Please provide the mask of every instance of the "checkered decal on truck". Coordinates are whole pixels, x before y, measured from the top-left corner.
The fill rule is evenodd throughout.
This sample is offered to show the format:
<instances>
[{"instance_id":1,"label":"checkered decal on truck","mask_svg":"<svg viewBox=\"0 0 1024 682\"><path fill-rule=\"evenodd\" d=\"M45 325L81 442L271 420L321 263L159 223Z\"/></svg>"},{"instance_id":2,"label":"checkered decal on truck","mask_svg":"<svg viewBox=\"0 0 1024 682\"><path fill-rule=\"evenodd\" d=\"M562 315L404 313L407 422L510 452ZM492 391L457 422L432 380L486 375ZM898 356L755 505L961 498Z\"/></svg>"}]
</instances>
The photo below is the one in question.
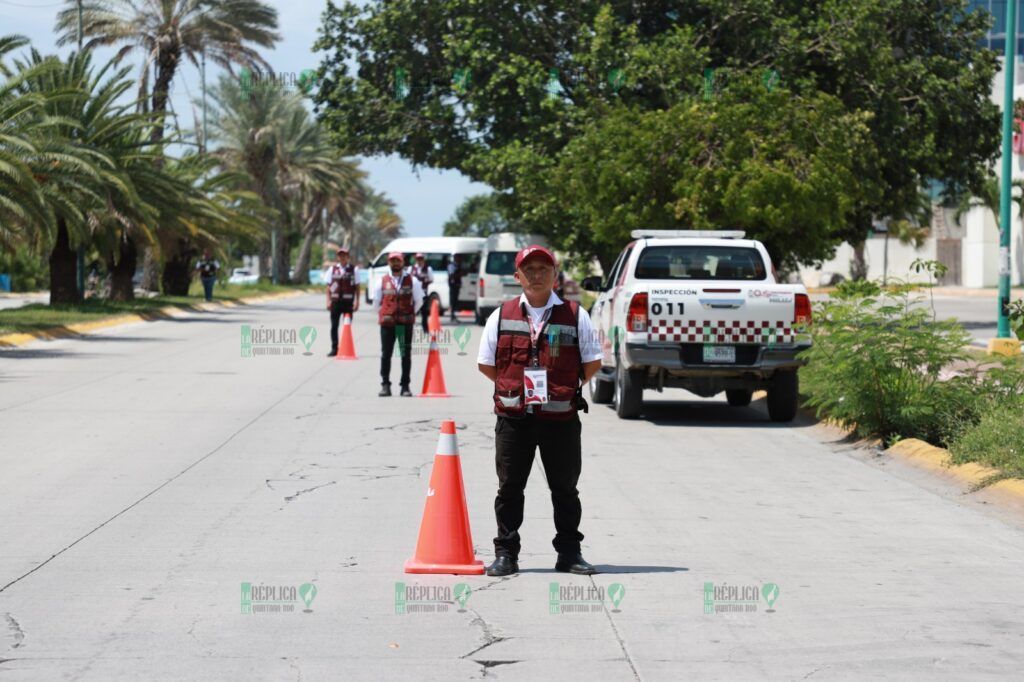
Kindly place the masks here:
<instances>
[{"instance_id":1,"label":"checkered decal on truck","mask_svg":"<svg viewBox=\"0 0 1024 682\"><path fill-rule=\"evenodd\" d=\"M738 344L785 344L795 342L795 337L791 322L781 321L739 321L651 320L648 339L658 342Z\"/></svg>"}]
</instances>

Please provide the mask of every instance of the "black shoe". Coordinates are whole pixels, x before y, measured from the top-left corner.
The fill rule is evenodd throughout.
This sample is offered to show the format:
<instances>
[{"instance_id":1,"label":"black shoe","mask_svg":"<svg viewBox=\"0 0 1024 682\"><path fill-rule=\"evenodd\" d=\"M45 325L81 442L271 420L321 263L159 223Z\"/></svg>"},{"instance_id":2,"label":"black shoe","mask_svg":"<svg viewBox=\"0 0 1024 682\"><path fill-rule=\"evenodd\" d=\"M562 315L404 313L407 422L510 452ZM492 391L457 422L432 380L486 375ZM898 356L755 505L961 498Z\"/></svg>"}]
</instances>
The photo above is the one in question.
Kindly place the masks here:
<instances>
[{"instance_id":1,"label":"black shoe","mask_svg":"<svg viewBox=\"0 0 1024 682\"><path fill-rule=\"evenodd\" d=\"M555 570L561 572L566 572L581 575L592 575L598 573L596 569L584 559L581 553L573 555L559 555L555 565Z\"/></svg>"},{"instance_id":2,"label":"black shoe","mask_svg":"<svg viewBox=\"0 0 1024 682\"><path fill-rule=\"evenodd\" d=\"M518 572L518 563L512 558L505 555L498 555L493 562L486 570L486 575L494 577L498 577L510 575Z\"/></svg>"},{"instance_id":3,"label":"black shoe","mask_svg":"<svg viewBox=\"0 0 1024 682\"><path fill-rule=\"evenodd\" d=\"M332 357L336 356L337 351L336 350L332 350L327 353L327 357Z\"/></svg>"},{"instance_id":4,"label":"black shoe","mask_svg":"<svg viewBox=\"0 0 1024 682\"><path fill-rule=\"evenodd\" d=\"M390 384L384 384L378 394L379 397L391 397L392 394Z\"/></svg>"},{"instance_id":5,"label":"black shoe","mask_svg":"<svg viewBox=\"0 0 1024 682\"><path fill-rule=\"evenodd\" d=\"M410 397L413 395L411 392L410 388L407 386L403 386L401 389L400 395L403 397Z\"/></svg>"}]
</instances>

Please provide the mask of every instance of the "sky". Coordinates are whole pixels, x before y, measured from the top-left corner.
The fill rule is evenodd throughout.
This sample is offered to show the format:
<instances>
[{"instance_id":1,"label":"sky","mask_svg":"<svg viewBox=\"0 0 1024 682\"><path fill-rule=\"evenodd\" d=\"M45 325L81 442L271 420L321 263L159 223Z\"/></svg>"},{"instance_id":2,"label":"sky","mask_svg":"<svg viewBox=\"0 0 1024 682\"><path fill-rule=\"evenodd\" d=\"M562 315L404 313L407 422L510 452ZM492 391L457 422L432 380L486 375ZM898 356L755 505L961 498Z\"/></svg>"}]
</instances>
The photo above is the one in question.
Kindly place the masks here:
<instances>
[{"instance_id":1,"label":"sky","mask_svg":"<svg viewBox=\"0 0 1024 682\"><path fill-rule=\"evenodd\" d=\"M371 186L386 193L396 204L407 234L413 236L440 235L442 226L466 196L490 192L488 185L472 182L457 172L421 168L415 171L409 163L397 157L360 158L362 168L368 172ZM281 40L274 50L263 53L275 72L299 74L304 70L317 68L320 58L310 49L317 36L321 13L327 0L265 0L278 9ZM32 46L45 54L69 52L72 48L57 48L53 28L56 14L66 3L53 0L0 0L0 35L20 34L30 39ZM176 77L171 100L182 128L192 128L195 120L191 103L201 93L199 71L186 63ZM124 64L133 66L132 76L136 78L142 55L138 53L128 57ZM96 59L104 62L114 54L114 49L96 50ZM207 85L217 80L219 69L207 65Z\"/></svg>"}]
</instances>

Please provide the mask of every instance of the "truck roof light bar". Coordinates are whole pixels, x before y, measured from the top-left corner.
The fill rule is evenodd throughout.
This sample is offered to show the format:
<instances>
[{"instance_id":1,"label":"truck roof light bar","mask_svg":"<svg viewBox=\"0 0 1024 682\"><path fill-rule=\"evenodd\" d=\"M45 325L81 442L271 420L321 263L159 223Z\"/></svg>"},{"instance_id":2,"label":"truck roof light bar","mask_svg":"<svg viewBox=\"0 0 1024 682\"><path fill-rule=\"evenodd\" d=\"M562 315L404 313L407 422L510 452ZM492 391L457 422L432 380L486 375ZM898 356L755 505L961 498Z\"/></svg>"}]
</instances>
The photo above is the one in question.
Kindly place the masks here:
<instances>
[{"instance_id":1,"label":"truck roof light bar","mask_svg":"<svg viewBox=\"0 0 1024 682\"><path fill-rule=\"evenodd\" d=\"M644 238L712 238L741 239L745 237L745 231L737 230L669 230L640 229L631 231L631 238L637 239Z\"/></svg>"}]
</instances>

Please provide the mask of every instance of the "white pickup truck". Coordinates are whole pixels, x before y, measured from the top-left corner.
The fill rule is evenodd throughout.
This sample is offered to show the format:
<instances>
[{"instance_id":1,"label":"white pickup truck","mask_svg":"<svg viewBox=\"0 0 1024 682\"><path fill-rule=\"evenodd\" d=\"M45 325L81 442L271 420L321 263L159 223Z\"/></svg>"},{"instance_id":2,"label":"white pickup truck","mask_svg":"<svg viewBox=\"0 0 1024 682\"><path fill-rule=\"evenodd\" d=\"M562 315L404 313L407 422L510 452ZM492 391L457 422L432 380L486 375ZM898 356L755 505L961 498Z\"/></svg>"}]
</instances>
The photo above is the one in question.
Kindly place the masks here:
<instances>
[{"instance_id":1,"label":"white pickup truck","mask_svg":"<svg viewBox=\"0 0 1024 682\"><path fill-rule=\"evenodd\" d=\"M591 276L581 282L584 289L600 293L590 312L594 329L601 336L604 353L601 369L590 383L593 403L613 403L620 418L633 418L642 414L644 389L683 388L702 397L712 397L724 391L731 406L747 406L754 390L767 389L767 408L771 420L785 422L794 419L798 405L798 353L810 346L811 303L804 286L777 283L768 252L760 242L744 239L744 232L636 230L604 280Z\"/></svg>"}]
</instances>

